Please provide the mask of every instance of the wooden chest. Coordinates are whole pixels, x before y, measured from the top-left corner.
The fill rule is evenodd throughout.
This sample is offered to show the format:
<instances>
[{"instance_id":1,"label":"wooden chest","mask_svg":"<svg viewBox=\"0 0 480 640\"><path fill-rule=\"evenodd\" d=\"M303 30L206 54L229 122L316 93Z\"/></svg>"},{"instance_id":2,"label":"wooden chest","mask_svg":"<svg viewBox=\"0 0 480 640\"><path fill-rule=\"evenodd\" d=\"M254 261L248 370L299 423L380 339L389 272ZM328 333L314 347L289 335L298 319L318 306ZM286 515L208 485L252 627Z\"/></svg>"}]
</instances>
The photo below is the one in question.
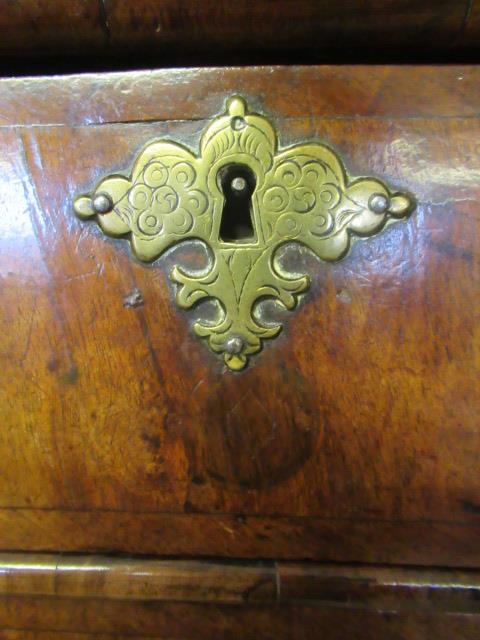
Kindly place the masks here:
<instances>
[{"instance_id":1,"label":"wooden chest","mask_svg":"<svg viewBox=\"0 0 480 640\"><path fill-rule=\"evenodd\" d=\"M0 80L0 461L0 638L7 640L113 638L224 639L480 638L480 516L479 339L480 68L476 67L301 66L191 69ZM75 217L74 200L111 174L128 175L140 150L154 139L175 141L198 155L201 135L234 95L242 95L251 110L270 119L282 149L298 143L321 141L342 159L350 178L370 175L413 197L411 216L354 245L343 259L329 263L303 251L295 265L311 277L311 287L293 312L278 311L284 329L239 371L233 371L191 329L198 310L180 311L169 275L175 265L201 266L201 258L185 244L146 265L133 255L126 239L107 237L96 224Z\"/></svg>"}]
</instances>

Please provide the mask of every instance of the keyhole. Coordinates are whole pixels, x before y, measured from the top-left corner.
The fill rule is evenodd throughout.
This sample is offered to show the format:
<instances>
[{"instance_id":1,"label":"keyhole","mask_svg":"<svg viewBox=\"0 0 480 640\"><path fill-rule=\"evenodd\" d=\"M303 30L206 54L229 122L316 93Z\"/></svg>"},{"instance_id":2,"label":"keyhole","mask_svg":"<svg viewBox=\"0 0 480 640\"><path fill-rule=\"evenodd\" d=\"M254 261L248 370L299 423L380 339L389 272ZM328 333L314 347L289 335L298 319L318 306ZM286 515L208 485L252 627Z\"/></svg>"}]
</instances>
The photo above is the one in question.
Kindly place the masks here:
<instances>
[{"instance_id":1,"label":"keyhole","mask_svg":"<svg viewBox=\"0 0 480 640\"><path fill-rule=\"evenodd\" d=\"M247 241L253 239L255 235L252 218L252 204L251 200L256 181L253 172L246 165L229 165L219 172L220 187L224 195L224 204L220 227L220 239L224 241L235 242Z\"/></svg>"}]
</instances>

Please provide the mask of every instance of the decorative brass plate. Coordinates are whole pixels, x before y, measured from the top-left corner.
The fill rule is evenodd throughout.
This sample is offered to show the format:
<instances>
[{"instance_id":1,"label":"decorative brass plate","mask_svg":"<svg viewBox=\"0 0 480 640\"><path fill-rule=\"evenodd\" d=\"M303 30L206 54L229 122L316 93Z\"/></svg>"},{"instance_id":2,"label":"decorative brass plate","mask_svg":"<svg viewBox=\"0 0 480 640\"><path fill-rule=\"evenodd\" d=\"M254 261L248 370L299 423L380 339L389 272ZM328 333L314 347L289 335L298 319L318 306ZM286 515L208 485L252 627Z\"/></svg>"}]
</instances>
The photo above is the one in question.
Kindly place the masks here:
<instances>
[{"instance_id":1,"label":"decorative brass plate","mask_svg":"<svg viewBox=\"0 0 480 640\"><path fill-rule=\"evenodd\" d=\"M211 253L209 268L201 273L188 273L177 265L171 272L171 279L178 284L176 302L186 310L202 299L213 298L220 304L217 322L197 321L193 328L198 336L208 338L209 348L222 355L229 369L240 370L247 364L248 356L260 351L263 339L277 337L282 325L264 322L256 311L257 303L266 298L275 298L288 309L295 308L299 294L309 287L309 276L287 273L276 258L277 250L286 243L295 242L310 248L321 260L334 261L345 257L354 238L374 235L391 222L407 216L414 207L413 200L407 194L394 192L376 178L349 179L339 157L324 144L308 143L278 150L276 131L265 117L249 112L245 100L236 95L228 100L226 113L213 120L202 135L199 156L180 144L167 141L152 141L138 156L130 177L111 175L102 180L92 195L78 197L74 204L76 214L83 219L94 217L107 235L127 237L137 258L146 262L153 261L175 244L194 239L204 241ZM241 233L232 231L229 217L241 211L248 228Z\"/></svg>"}]
</instances>

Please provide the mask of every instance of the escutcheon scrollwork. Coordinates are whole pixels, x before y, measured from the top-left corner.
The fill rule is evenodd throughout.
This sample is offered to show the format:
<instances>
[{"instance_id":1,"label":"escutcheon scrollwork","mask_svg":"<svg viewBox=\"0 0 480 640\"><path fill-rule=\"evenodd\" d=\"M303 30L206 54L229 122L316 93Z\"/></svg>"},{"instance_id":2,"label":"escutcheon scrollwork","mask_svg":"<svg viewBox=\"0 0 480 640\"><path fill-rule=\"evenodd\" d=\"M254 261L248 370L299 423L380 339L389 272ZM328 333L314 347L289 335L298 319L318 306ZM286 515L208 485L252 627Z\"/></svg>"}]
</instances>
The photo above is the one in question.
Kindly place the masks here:
<instances>
[{"instance_id":1,"label":"escutcheon scrollwork","mask_svg":"<svg viewBox=\"0 0 480 640\"><path fill-rule=\"evenodd\" d=\"M308 247L321 261L335 261L344 257L355 239L374 235L393 222L407 217L414 207L413 197L394 191L377 178L349 178L338 155L323 143L311 142L279 150L276 132L267 117L249 112L244 98L235 95L227 101L226 113L213 120L202 134L198 156L179 143L161 140L149 143L139 154L130 176L112 175L102 180L92 194L79 196L74 203L75 213L82 219L94 218L108 236L128 238L135 256L143 262L152 262L174 245L185 241L200 240L208 247L211 257L208 270L191 274L178 265L172 269L171 278L177 285L176 302L183 309L189 309L201 300L216 299L220 310L216 322L198 320L192 327L196 335L206 339L211 350L222 355L226 364L232 370L242 370L251 356L261 350L263 340L276 337L282 325L265 322L255 310L260 300L274 298L290 311L296 307L299 294L309 288L309 276L288 273L275 258L279 248L293 242ZM250 200L251 238L222 240L220 228L225 199L222 177L232 167L249 173L253 178Z\"/></svg>"}]
</instances>

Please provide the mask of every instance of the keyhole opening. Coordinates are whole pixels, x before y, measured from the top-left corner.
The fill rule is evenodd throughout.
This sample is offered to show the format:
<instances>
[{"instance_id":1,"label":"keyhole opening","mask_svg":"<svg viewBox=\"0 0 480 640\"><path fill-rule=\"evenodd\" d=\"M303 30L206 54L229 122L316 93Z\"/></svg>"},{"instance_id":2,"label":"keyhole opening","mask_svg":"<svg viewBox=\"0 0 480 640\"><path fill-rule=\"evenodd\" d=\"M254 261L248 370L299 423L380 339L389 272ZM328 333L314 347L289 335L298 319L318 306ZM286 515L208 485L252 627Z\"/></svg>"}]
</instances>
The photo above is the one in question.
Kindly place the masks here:
<instances>
[{"instance_id":1,"label":"keyhole opening","mask_svg":"<svg viewBox=\"0 0 480 640\"><path fill-rule=\"evenodd\" d=\"M221 240L229 242L245 242L255 238L255 232L252 217L252 196L256 183L253 171L246 165L229 165L220 170L219 175L220 187L224 195L224 203L219 234Z\"/></svg>"}]
</instances>

